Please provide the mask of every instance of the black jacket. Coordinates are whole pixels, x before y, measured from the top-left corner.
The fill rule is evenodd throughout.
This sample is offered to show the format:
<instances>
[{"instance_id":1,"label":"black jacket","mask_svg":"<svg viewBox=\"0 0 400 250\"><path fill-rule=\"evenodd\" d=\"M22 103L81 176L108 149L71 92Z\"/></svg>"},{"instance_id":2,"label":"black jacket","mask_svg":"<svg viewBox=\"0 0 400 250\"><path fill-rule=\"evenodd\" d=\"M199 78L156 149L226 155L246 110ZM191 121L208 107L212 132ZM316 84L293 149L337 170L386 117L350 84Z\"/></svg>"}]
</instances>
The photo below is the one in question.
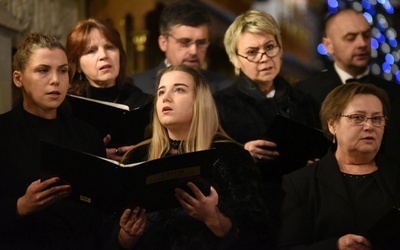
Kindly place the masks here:
<instances>
[{"instance_id":1,"label":"black jacket","mask_svg":"<svg viewBox=\"0 0 400 250\"><path fill-rule=\"evenodd\" d=\"M98 100L117 103L124 104L128 106L132 110L136 108L144 106L148 102L152 101L152 98L147 94L142 92L138 87L134 85L129 81L123 90L119 89L117 85L109 88L95 88L89 85L88 89L81 95L83 96Z\"/></svg>"},{"instance_id":2,"label":"black jacket","mask_svg":"<svg viewBox=\"0 0 400 250\"><path fill-rule=\"evenodd\" d=\"M249 141L265 138L265 133L276 115L279 114L289 118L313 127L318 127L319 119L317 109L313 106L311 98L305 94L292 88L290 84L278 75L274 80L274 85L276 92L274 98L267 98L260 90L257 85L242 73L232 86L217 93L215 97L222 126L228 134L237 141L244 144ZM279 158L276 160L270 161L266 161L258 163L262 175L264 187L263 195L271 213L273 227L277 227L281 201L282 203L283 192L281 188L281 179L284 167L282 165L292 166L295 159ZM277 230L273 233L277 234Z\"/></svg>"},{"instance_id":3,"label":"black jacket","mask_svg":"<svg viewBox=\"0 0 400 250\"><path fill-rule=\"evenodd\" d=\"M312 104L312 99L307 95L292 88L288 82L278 75L274 80L274 84L276 92L274 98L268 98L259 90L258 86L242 73L232 86L217 93L215 97L221 122L224 129L232 138L241 143L245 143L249 141L263 138L269 126L276 115L279 114L312 127L319 127L319 119L318 112Z\"/></svg>"},{"instance_id":4,"label":"black jacket","mask_svg":"<svg viewBox=\"0 0 400 250\"><path fill-rule=\"evenodd\" d=\"M347 190L346 185L333 152L329 151L320 161L292 173L284 177L283 184L286 195L283 203L281 216L282 220L279 241L280 249L337 249L337 241L339 237L348 234L366 235L370 227L394 205L400 201L400 171L397 165L383 155L377 155L376 160L379 170L372 175L380 190L375 192L382 194L379 204L371 204L358 209L359 213L357 214L352 204L358 203L358 199L353 199ZM357 217L364 213L363 221L364 226L357 225ZM367 219L364 214L376 214ZM373 195L374 191L368 194L368 199Z\"/></svg>"},{"instance_id":5,"label":"black jacket","mask_svg":"<svg viewBox=\"0 0 400 250\"><path fill-rule=\"evenodd\" d=\"M0 249L41 249L45 250L56 249L99 249L101 240L104 235L100 232L103 227L103 215L88 207L65 199L54 204L41 211L22 218L16 218L16 206L18 198L24 195L27 188L32 182L40 179L40 154L39 139L71 148L105 157L105 151L103 142L96 130L87 124L59 113L56 120L46 120L28 113L24 110L21 104L5 114L0 115L0 152L1 156L0 173Z\"/></svg>"},{"instance_id":6,"label":"black jacket","mask_svg":"<svg viewBox=\"0 0 400 250\"><path fill-rule=\"evenodd\" d=\"M223 238L216 237L203 223L192 218L181 208L171 209L149 213L147 215L146 227L144 233L135 249L163 249L184 250L195 249L199 250L214 249L232 249L255 250L270 249L270 243L271 237L268 211L261 197L258 170L253 163L249 153L236 143L227 142L214 143L219 159L214 166L213 177L210 181L211 185L217 190L219 197L218 209L232 220L233 226L231 231ZM144 146L135 150L130 156L127 163L141 161L146 159L147 147Z\"/></svg>"}]
</instances>

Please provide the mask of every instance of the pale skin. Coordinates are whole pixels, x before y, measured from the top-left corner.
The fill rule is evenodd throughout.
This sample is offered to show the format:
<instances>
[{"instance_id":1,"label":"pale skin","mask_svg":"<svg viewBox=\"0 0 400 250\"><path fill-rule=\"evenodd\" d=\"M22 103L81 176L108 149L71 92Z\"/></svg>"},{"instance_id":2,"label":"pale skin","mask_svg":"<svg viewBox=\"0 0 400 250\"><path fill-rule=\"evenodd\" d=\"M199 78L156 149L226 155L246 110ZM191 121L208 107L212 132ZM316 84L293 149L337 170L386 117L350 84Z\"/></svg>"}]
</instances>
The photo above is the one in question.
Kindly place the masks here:
<instances>
[{"instance_id":1,"label":"pale skin","mask_svg":"<svg viewBox=\"0 0 400 250\"><path fill-rule=\"evenodd\" d=\"M266 55L262 55L260 62L251 62L242 57L238 56L236 68L238 68L247 76L256 83L262 92L266 94L274 90L274 86L273 81L280 71L282 62L281 58L282 56L282 49L278 54L272 58L270 58ZM256 52L264 53L267 48L278 45L274 36L270 34L257 34L245 32L238 38L237 50L240 55L247 56L249 53ZM276 159L279 155L279 151L273 150L277 146L275 142L260 139L251 141L245 143L244 147L251 155L256 162Z\"/></svg>"},{"instance_id":2,"label":"pale skin","mask_svg":"<svg viewBox=\"0 0 400 250\"><path fill-rule=\"evenodd\" d=\"M83 53L79 60L79 66L78 73L84 73L89 82L91 86L99 88L108 88L116 85L116 78L118 77L120 70L120 52L118 48L107 40L96 28L90 31L88 39L89 39L89 43L87 49Z\"/></svg>"},{"instance_id":3,"label":"pale skin","mask_svg":"<svg viewBox=\"0 0 400 250\"><path fill-rule=\"evenodd\" d=\"M339 164L341 172L359 175L372 173L378 169L374 159L380 147L384 131L384 127L375 127L369 119L364 125L357 126L352 125L346 117L342 117L337 121L332 120L328 122L329 129L332 134L336 135L337 145L337 149L335 156ZM379 116L383 115L382 105L379 99L374 95L360 94L355 96L342 113L345 114L363 114L369 117L374 116ZM338 249L371 249L371 243L365 237L352 234L347 234L338 239Z\"/></svg>"},{"instance_id":4,"label":"pale skin","mask_svg":"<svg viewBox=\"0 0 400 250\"><path fill-rule=\"evenodd\" d=\"M209 29L207 25L201 25L197 27L188 26L182 25L174 25L168 33L173 36L163 35L159 35L158 42L160 50L164 52L167 60L171 65L177 66L183 64L195 68L200 69L204 62L206 57L207 48L203 49L197 47L195 43L186 48L181 46L177 40L178 39L184 41L200 41L198 40L209 41Z\"/></svg>"},{"instance_id":5,"label":"pale skin","mask_svg":"<svg viewBox=\"0 0 400 250\"><path fill-rule=\"evenodd\" d=\"M335 64L341 69L355 77L363 73L367 70L371 57L371 32L370 25L362 14L351 11L344 11L335 16L328 24L326 28L326 36L322 41L329 54L333 55L335 58Z\"/></svg>"},{"instance_id":6,"label":"pale skin","mask_svg":"<svg viewBox=\"0 0 400 250\"><path fill-rule=\"evenodd\" d=\"M21 88L24 100L22 105L26 111L32 114L45 119L55 119L57 116L57 109L65 98L67 91L69 82L67 57L63 50L57 48L51 49L45 48L41 48L34 51L28 61L24 71L13 71L13 81L16 87ZM33 182L28 186L24 195L17 200L17 208L16 215L21 218L42 210L60 200L70 195L71 191L71 186L67 185L60 185L60 180L57 176L41 182L40 179Z\"/></svg>"},{"instance_id":7,"label":"pale skin","mask_svg":"<svg viewBox=\"0 0 400 250\"><path fill-rule=\"evenodd\" d=\"M164 74L161 79L157 93L156 104L157 114L161 122L166 128L171 139L180 140L186 139L190 126L193 114L194 96L194 84L192 76L185 72L177 71L172 71ZM175 196L182 207L190 216L204 223L210 230L214 234L219 237L223 237L228 233L232 226L231 220L225 215L219 211L217 206L219 198L217 191L211 187L209 196L205 196L192 182L188 182L187 185L195 196L192 196L180 188L175 188ZM120 219L120 234L119 241L122 246L134 247L143 233L145 225L145 213L143 209L138 213L140 209L136 208L136 212L132 213L128 210L124 211L125 220Z\"/></svg>"}]
</instances>

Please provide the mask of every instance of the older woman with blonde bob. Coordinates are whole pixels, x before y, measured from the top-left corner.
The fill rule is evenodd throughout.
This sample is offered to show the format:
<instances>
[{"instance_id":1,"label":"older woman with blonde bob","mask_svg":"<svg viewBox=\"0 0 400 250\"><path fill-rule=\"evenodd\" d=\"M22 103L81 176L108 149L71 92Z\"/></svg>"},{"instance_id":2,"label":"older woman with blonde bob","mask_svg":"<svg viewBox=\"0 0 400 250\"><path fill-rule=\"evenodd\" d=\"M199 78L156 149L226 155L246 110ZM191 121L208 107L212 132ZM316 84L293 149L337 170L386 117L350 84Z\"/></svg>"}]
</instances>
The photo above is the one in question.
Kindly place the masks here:
<instances>
[{"instance_id":1,"label":"older woman with blonde bob","mask_svg":"<svg viewBox=\"0 0 400 250\"><path fill-rule=\"evenodd\" d=\"M217 93L215 97L221 120L222 126L232 138L243 144L257 162L262 162L279 158L279 152L275 150L277 145L273 142L263 139L266 131L277 114L282 115L313 127L318 127L318 111L314 107L310 98L301 92L294 90L288 82L279 75L282 65L283 51L281 34L278 25L272 16L266 13L255 10L250 10L236 18L225 33L224 42L225 48L230 60L239 76L232 86Z\"/></svg>"},{"instance_id":2,"label":"older woman with blonde bob","mask_svg":"<svg viewBox=\"0 0 400 250\"><path fill-rule=\"evenodd\" d=\"M279 75L282 66L283 50L282 39L278 25L270 14L256 10L249 10L236 18L226 31L224 39L225 49L238 76L233 85L215 94L215 98L222 126L233 139L243 144L259 167L262 175L265 188L264 196L274 213L273 218L278 218L282 196L281 183L281 177L285 168L292 168L294 164L299 164L297 159L280 157L280 153L276 148L280 146L266 137L266 133L277 115L283 116L312 127L319 127L318 109L314 106L311 97L294 89L284 78Z\"/></svg>"},{"instance_id":3,"label":"older woman with blonde bob","mask_svg":"<svg viewBox=\"0 0 400 250\"><path fill-rule=\"evenodd\" d=\"M326 97L321 109L321 119L324 132L334 143L334 147L319 161L284 177L283 186L286 193L282 210L282 222L279 243L279 249L371 249L371 247L381 249L370 241L369 231L375 224L382 217L394 206L400 202L400 173L398 165L379 152L385 128L388 122L389 110L389 100L385 91L371 84L349 83L336 88Z\"/></svg>"}]
</instances>

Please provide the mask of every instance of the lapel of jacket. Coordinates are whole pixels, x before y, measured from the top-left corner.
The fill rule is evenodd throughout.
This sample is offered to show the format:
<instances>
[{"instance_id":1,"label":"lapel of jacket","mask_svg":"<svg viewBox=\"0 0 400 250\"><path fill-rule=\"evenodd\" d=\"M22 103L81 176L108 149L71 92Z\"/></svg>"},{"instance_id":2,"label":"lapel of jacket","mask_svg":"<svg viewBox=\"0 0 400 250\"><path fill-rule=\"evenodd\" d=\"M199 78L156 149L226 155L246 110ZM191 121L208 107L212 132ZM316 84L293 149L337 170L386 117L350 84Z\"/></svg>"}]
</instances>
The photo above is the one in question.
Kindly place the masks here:
<instances>
[{"instance_id":1,"label":"lapel of jacket","mask_svg":"<svg viewBox=\"0 0 400 250\"><path fill-rule=\"evenodd\" d=\"M341 198L337 200L342 200L350 209L351 205L349 197L346 190L345 184L342 177L339 167L333 153L329 150L326 156L321 159L318 165L317 178L325 187L329 189Z\"/></svg>"},{"instance_id":2,"label":"lapel of jacket","mask_svg":"<svg viewBox=\"0 0 400 250\"><path fill-rule=\"evenodd\" d=\"M379 154L378 154L376 158L376 162L387 187L393 198L396 205L400 205L400 179L399 166L398 166L393 162L392 162L383 155Z\"/></svg>"},{"instance_id":3,"label":"lapel of jacket","mask_svg":"<svg viewBox=\"0 0 400 250\"><path fill-rule=\"evenodd\" d=\"M341 80L338 74L334 68L332 67L333 68L329 68L326 73L326 80L327 86L326 86L329 91L342 84Z\"/></svg>"}]
</instances>

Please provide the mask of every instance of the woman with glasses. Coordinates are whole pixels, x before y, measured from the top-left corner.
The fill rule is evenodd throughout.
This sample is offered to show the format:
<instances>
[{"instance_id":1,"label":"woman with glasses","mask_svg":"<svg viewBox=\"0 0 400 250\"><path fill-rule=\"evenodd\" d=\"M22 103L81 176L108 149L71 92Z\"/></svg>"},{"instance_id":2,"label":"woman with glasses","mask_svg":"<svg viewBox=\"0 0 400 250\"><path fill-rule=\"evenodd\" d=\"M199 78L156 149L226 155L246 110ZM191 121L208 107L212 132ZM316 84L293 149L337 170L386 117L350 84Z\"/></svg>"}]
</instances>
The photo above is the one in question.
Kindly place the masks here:
<instances>
[{"instance_id":1,"label":"woman with glasses","mask_svg":"<svg viewBox=\"0 0 400 250\"><path fill-rule=\"evenodd\" d=\"M265 134L277 114L284 116L313 127L319 127L318 109L314 109L310 97L292 88L290 84L279 75L282 64L282 41L279 28L273 17L266 13L255 10L250 10L237 17L225 33L224 43L226 51L239 77L232 86L217 93L215 97L219 112L222 125L228 134L237 141L245 145L245 149L249 151L253 158L258 164L263 174L264 180L267 184L266 189L270 194L265 195L269 198L275 197L269 203L275 206L274 210L278 213L281 196L281 164L283 159L279 159L279 153L276 149L277 145L273 142L265 139Z\"/></svg>"},{"instance_id":2,"label":"woman with glasses","mask_svg":"<svg viewBox=\"0 0 400 250\"><path fill-rule=\"evenodd\" d=\"M280 236L278 245L280 249L372 249L398 249L398 245L394 248L388 248L388 245L373 245L371 229L386 213L400 202L400 171L397 164L392 162L379 152L383 136L388 120L389 99L385 91L371 84L349 83L335 88L326 98L322 105L320 113L324 134L334 142L334 146L326 155L316 162L284 177L283 182L283 187L286 193L282 207ZM385 244L389 244L388 239L383 239Z\"/></svg>"},{"instance_id":3,"label":"woman with glasses","mask_svg":"<svg viewBox=\"0 0 400 250\"><path fill-rule=\"evenodd\" d=\"M225 48L230 60L239 76L234 85L227 89L219 92L216 96L217 103L223 126L231 137L244 144L256 161L272 160L278 157L280 153L275 150L275 143L261 139L275 116L279 114L318 128L318 111L314 109L308 96L293 89L288 82L278 75L281 69L283 52L282 47L282 41L278 25L271 15L255 10L250 10L236 18L226 32L224 40Z\"/></svg>"}]
</instances>

